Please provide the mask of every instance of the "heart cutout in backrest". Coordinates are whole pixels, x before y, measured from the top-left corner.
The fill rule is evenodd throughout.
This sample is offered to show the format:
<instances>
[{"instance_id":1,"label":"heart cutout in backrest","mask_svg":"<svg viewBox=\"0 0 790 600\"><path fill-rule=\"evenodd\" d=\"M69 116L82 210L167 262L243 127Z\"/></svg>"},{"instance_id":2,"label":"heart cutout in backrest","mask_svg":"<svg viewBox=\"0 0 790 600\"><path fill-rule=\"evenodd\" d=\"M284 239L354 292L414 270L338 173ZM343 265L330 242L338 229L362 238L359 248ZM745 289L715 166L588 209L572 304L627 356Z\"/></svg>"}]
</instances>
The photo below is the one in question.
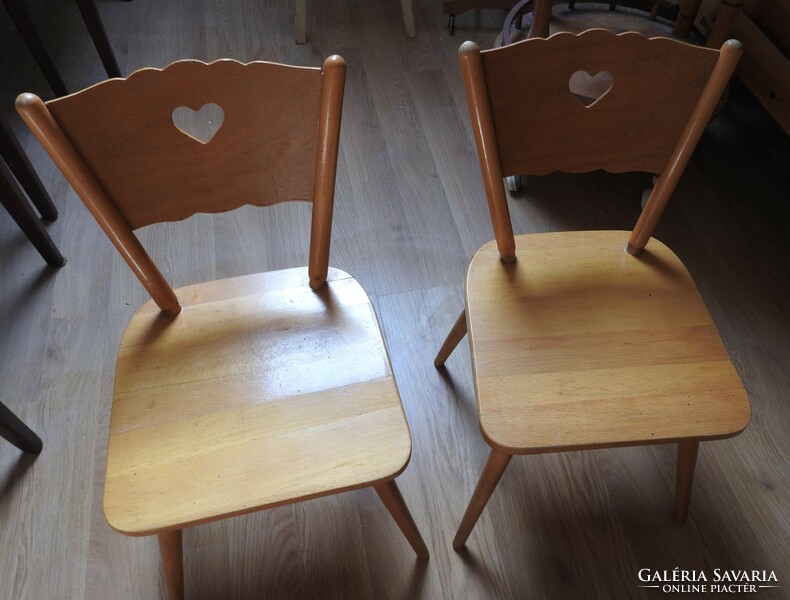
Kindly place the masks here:
<instances>
[{"instance_id":1,"label":"heart cutout in backrest","mask_svg":"<svg viewBox=\"0 0 790 600\"><path fill-rule=\"evenodd\" d=\"M585 71L576 71L571 76L569 80L568 85L570 91L582 105L589 108L606 95L612 89L613 83L613 76L607 71L602 71L592 75Z\"/></svg>"},{"instance_id":2,"label":"heart cutout in backrest","mask_svg":"<svg viewBox=\"0 0 790 600\"><path fill-rule=\"evenodd\" d=\"M177 129L189 137L203 144L207 144L214 136L221 127L224 120L224 111L220 106L214 103L207 103L196 111L186 106L182 106L173 110L172 115L172 119L173 123Z\"/></svg>"}]
</instances>

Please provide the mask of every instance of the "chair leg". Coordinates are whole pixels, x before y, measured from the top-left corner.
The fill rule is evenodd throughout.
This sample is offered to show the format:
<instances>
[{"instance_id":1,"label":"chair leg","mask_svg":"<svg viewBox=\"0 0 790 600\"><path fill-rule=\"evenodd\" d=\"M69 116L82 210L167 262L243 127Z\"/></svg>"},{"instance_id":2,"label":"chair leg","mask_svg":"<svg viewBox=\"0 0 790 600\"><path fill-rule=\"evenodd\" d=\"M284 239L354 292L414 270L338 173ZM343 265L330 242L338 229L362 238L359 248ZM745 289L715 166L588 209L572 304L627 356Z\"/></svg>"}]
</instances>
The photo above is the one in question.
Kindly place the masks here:
<instances>
[{"instance_id":1,"label":"chair leg","mask_svg":"<svg viewBox=\"0 0 790 600\"><path fill-rule=\"evenodd\" d=\"M672 35L685 40L689 35L693 23L701 4L701 0L680 0L678 3L678 13L673 28Z\"/></svg>"},{"instance_id":2,"label":"chair leg","mask_svg":"<svg viewBox=\"0 0 790 600\"><path fill-rule=\"evenodd\" d=\"M33 26L30 16L22 0L2 0L24 41L42 71L50 86L58 97L68 93L64 84L45 48L41 39Z\"/></svg>"},{"instance_id":3,"label":"chair leg","mask_svg":"<svg viewBox=\"0 0 790 600\"><path fill-rule=\"evenodd\" d=\"M394 480L373 486L381 500L392 516L400 529L415 552L419 559L427 559L429 555L428 550L405 502Z\"/></svg>"},{"instance_id":4,"label":"chair leg","mask_svg":"<svg viewBox=\"0 0 790 600\"><path fill-rule=\"evenodd\" d=\"M182 530L176 530L160 533L158 534L158 538L164 573L167 596L168 600L183 600L184 593L183 557L182 534Z\"/></svg>"},{"instance_id":5,"label":"chair leg","mask_svg":"<svg viewBox=\"0 0 790 600\"><path fill-rule=\"evenodd\" d=\"M94 0L76 0L80 12L88 30L90 36L103 64L108 76L112 78L118 78L122 76L104 27L95 4Z\"/></svg>"},{"instance_id":6,"label":"chair leg","mask_svg":"<svg viewBox=\"0 0 790 600\"><path fill-rule=\"evenodd\" d=\"M401 0L401 6L404 30L406 38L411 38L416 37L416 30L413 13L413 0Z\"/></svg>"},{"instance_id":7,"label":"chair leg","mask_svg":"<svg viewBox=\"0 0 790 600\"><path fill-rule=\"evenodd\" d=\"M306 33L306 0L294 0L295 12L295 40L297 44L303 44L307 42Z\"/></svg>"},{"instance_id":8,"label":"chair leg","mask_svg":"<svg viewBox=\"0 0 790 600\"><path fill-rule=\"evenodd\" d=\"M676 500L675 513L675 522L681 524L685 522L689 507L698 450L699 446L699 442L695 440L687 440L678 443L677 450Z\"/></svg>"},{"instance_id":9,"label":"chair leg","mask_svg":"<svg viewBox=\"0 0 790 600\"><path fill-rule=\"evenodd\" d=\"M458 550L464 546L470 534L511 459L512 455L493 448L488 459L462 519L453 541L453 549Z\"/></svg>"},{"instance_id":10,"label":"chair leg","mask_svg":"<svg viewBox=\"0 0 790 600\"><path fill-rule=\"evenodd\" d=\"M48 264L53 267L60 267L65 264L65 260L25 197L21 188L6 165L4 161L0 160L0 204L5 207L14 220Z\"/></svg>"},{"instance_id":11,"label":"chair leg","mask_svg":"<svg viewBox=\"0 0 790 600\"><path fill-rule=\"evenodd\" d=\"M33 454L37 454L41 452L43 445L42 440L0 401L0 436L8 441L25 453Z\"/></svg>"},{"instance_id":12,"label":"chair leg","mask_svg":"<svg viewBox=\"0 0 790 600\"><path fill-rule=\"evenodd\" d=\"M28 158L22 149L17 139L3 118L0 118L0 154L44 220L52 221L58 218L58 211L45 189Z\"/></svg>"},{"instance_id":13,"label":"chair leg","mask_svg":"<svg viewBox=\"0 0 790 600\"><path fill-rule=\"evenodd\" d=\"M465 309L460 315L450 331L445 341L439 351L434 361L434 366L438 368L442 366L459 343L467 333Z\"/></svg>"}]
</instances>

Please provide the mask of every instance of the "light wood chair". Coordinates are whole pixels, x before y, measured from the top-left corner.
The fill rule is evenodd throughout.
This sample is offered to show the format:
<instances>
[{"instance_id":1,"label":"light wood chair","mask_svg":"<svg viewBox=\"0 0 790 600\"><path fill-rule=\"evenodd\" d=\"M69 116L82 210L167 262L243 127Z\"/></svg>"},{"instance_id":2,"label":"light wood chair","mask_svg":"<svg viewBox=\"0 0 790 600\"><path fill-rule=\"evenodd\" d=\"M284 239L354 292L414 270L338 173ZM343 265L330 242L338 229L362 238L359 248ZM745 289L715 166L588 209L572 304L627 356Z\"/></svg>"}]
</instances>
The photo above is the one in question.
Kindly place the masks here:
<instances>
[{"instance_id":1,"label":"light wood chair","mask_svg":"<svg viewBox=\"0 0 790 600\"><path fill-rule=\"evenodd\" d=\"M328 267L332 214L345 70L343 58L332 56L318 69L263 63L179 61L164 69L142 69L126 79L111 80L46 104L30 93L18 97L17 109L152 297L132 318L119 349L108 448L104 509L109 524L123 534L159 536L169 598L183 597L182 530L186 527L281 505L370 486L374 488L419 557L428 557L427 549L394 480L407 466L411 450L410 434L375 313L367 294L349 274ZM261 206L295 200L313 201L309 267L203 282L173 291L132 231L154 223L182 220L198 212L217 213L249 204ZM196 111L206 105L222 112L220 129L190 130L174 121L183 106Z\"/></svg>"},{"instance_id":2,"label":"light wood chair","mask_svg":"<svg viewBox=\"0 0 790 600\"><path fill-rule=\"evenodd\" d=\"M748 398L691 276L670 249L650 236L741 54L740 44L729 40L719 52L664 38L648 39L639 34L592 30L580 35L563 33L482 52L470 41L460 48L460 62L495 238L476 253L468 269L464 310L434 360L439 368L468 331L480 430L492 450L453 542L456 548L462 547L513 455L652 444L678 444L676 520L681 523L686 517L699 441L734 436L746 427L751 416ZM502 179L520 173L541 175L556 171L579 173L599 169L615 172L640 171L659 174L657 183L633 231L561 232L514 236ZM571 75L580 72L592 76L607 71L613 79L609 90L586 106L570 90Z\"/></svg>"},{"instance_id":3,"label":"light wood chair","mask_svg":"<svg viewBox=\"0 0 790 600\"><path fill-rule=\"evenodd\" d=\"M297 44L304 44L307 42L306 23L306 0L294 0L295 19L294 24L295 40ZM405 37L410 38L416 37L416 28L413 13L413 0L400 0L401 9L404 33Z\"/></svg>"}]
</instances>

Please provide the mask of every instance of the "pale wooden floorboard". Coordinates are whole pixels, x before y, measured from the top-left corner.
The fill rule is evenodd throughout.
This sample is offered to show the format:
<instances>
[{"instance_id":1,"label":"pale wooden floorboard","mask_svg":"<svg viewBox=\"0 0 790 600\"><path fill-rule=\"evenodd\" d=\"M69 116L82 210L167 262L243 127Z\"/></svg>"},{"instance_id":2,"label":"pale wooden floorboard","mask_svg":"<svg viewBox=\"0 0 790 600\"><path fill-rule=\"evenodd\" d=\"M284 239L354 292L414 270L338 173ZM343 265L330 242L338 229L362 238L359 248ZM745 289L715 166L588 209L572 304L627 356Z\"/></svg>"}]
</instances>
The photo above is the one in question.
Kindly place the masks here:
<instances>
[{"instance_id":1,"label":"pale wooden floorboard","mask_svg":"<svg viewBox=\"0 0 790 600\"><path fill-rule=\"evenodd\" d=\"M752 399L754 415L749 429L736 439L702 444L688 523L673 525L674 448L654 447L514 458L462 553L452 551L451 540L489 450L477 431L468 346L463 342L440 372L432 367L433 356L461 309L464 272L473 252L492 237L456 60L456 48L467 38L489 47L504 14L495 10L459 15L456 35L449 38L439 0L414 0L418 38L404 39L397 0L309 0L307 14L308 45L294 45L292 3L269 0L174 0L166 2L97 0L123 72L146 66L162 67L177 58L263 60L318 66L327 54L340 53L349 62L331 263L353 274L371 294L380 317L413 436L413 461L397 481L432 554L429 563L418 562L373 490L363 490L194 528L185 533L186 589L189 598L427 598L654 598L658 592L638 588L638 569L775 569L782 588L760 591L759 598L784 598L790 585L790 469L788 465L790 297L790 142L740 88L704 137L656 235L680 255L696 279ZM61 271L49 269L7 216L0 214L0 398L44 438L44 453L32 460L0 441L0 599L144 599L164 595L157 544L152 538L126 538L106 526L101 507L114 354L126 323L146 295L10 107L18 91L52 94L7 18L0 13L1 109L18 133L62 215L47 227L69 261ZM289 205L193 219L144 229L141 236L174 284L306 264L309 206ZM518 233L569 229L630 227L648 176L594 174L533 178L510 200L514 226ZM71 90L97 82L105 76L72 0L45 0L28 6Z\"/></svg>"}]
</instances>

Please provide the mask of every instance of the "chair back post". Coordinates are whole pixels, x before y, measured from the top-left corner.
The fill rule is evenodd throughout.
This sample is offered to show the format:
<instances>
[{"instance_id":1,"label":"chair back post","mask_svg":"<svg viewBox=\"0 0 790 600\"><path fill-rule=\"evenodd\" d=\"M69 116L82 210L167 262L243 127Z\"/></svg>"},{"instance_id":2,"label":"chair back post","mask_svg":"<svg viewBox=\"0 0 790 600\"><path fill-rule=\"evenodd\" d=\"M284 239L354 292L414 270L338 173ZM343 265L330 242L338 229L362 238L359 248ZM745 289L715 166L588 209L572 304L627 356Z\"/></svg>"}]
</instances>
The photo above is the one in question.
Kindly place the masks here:
<instances>
[{"instance_id":1,"label":"chair back post","mask_svg":"<svg viewBox=\"0 0 790 600\"><path fill-rule=\"evenodd\" d=\"M534 0L532 23L528 35L528 40L536 37L543 38L549 37L550 31L551 12L553 4L553 0Z\"/></svg>"},{"instance_id":2,"label":"chair back post","mask_svg":"<svg viewBox=\"0 0 790 600\"><path fill-rule=\"evenodd\" d=\"M468 40L459 48L459 61L465 87L468 108L474 134L488 205L498 249L502 260L509 263L515 261L515 243L509 211L502 181L503 178L482 61L479 46Z\"/></svg>"},{"instance_id":3,"label":"chair back post","mask_svg":"<svg viewBox=\"0 0 790 600\"><path fill-rule=\"evenodd\" d=\"M322 93L321 99L314 185L309 264L308 268L310 288L319 289L326 283L329 259L336 174L346 67L344 59L336 54L327 58L323 65Z\"/></svg>"},{"instance_id":4,"label":"chair back post","mask_svg":"<svg viewBox=\"0 0 790 600\"><path fill-rule=\"evenodd\" d=\"M665 209L669 198L672 194L728 83L739 61L743 51L742 44L735 40L728 40L721 48L719 57L701 95L656 184L631 234L626 250L633 255L639 254L645 247Z\"/></svg>"},{"instance_id":5,"label":"chair back post","mask_svg":"<svg viewBox=\"0 0 790 600\"><path fill-rule=\"evenodd\" d=\"M706 46L712 48L718 48L728 39L733 25L742 10L745 0L722 0L718 6L712 28L707 38Z\"/></svg>"},{"instance_id":6,"label":"chair back post","mask_svg":"<svg viewBox=\"0 0 790 600\"><path fill-rule=\"evenodd\" d=\"M672 32L673 36L683 39L687 38L690 33L692 25L701 5L701 0L680 0L678 4L678 14L674 23Z\"/></svg>"},{"instance_id":7,"label":"chair back post","mask_svg":"<svg viewBox=\"0 0 790 600\"><path fill-rule=\"evenodd\" d=\"M170 315L177 315L182 309L173 290L134 234L132 230L68 139L42 100L34 94L24 93L16 99L16 108L18 112L73 188L137 277L163 312Z\"/></svg>"}]
</instances>

